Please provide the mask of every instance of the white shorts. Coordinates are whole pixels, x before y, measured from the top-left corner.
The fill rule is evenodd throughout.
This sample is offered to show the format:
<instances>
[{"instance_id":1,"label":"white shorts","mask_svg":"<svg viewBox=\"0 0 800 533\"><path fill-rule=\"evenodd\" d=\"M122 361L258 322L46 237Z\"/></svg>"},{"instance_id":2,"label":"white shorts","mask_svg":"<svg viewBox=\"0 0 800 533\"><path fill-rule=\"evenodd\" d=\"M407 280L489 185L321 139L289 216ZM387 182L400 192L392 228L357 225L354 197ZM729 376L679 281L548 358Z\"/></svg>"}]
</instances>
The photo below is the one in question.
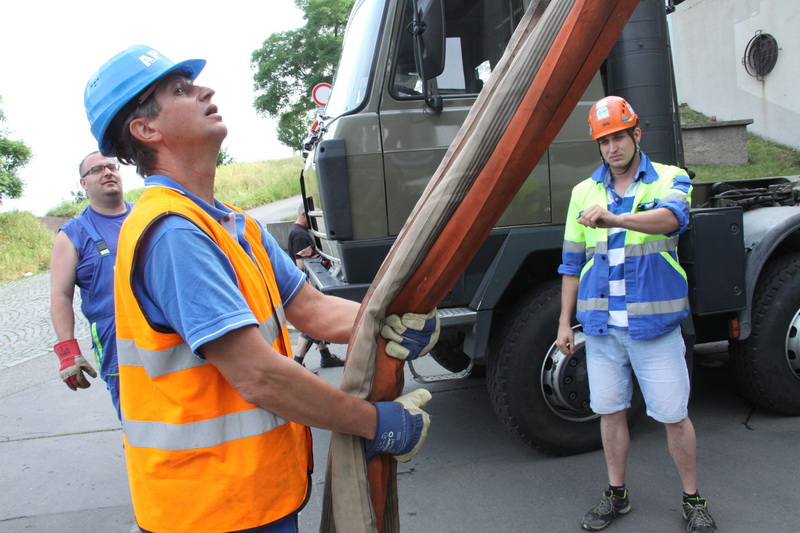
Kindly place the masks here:
<instances>
[{"instance_id":1,"label":"white shorts","mask_svg":"<svg viewBox=\"0 0 800 533\"><path fill-rule=\"evenodd\" d=\"M593 411L599 414L611 414L630 407L633 390L633 375L635 375L643 394L647 408L647 415L662 423L676 423L687 417L690 385L688 371L685 359L685 346L679 328L654 339L642 340L632 339L627 329L609 328L607 335L586 335L587 366L590 389L590 404Z\"/></svg>"}]
</instances>

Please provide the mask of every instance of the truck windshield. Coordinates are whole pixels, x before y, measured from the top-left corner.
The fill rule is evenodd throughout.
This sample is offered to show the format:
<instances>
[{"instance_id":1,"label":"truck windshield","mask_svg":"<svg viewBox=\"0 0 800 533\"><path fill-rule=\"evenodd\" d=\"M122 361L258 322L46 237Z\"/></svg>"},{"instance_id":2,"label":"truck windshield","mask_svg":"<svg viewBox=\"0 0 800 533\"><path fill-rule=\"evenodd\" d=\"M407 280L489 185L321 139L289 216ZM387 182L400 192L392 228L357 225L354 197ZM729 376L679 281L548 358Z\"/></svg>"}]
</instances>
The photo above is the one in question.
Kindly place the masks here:
<instances>
[{"instance_id":1,"label":"truck windshield","mask_svg":"<svg viewBox=\"0 0 800 533\"><path fill-rule=\"evenodd\" d=\"M366 96L369 85L377 42L381 27L385 4L385 0L364 0L356 5L351 15L346 31L341 58L337 70L331 94L325 112L326 117L336 117L356 109L362 104Z\"/></svg>"}]
</instances>

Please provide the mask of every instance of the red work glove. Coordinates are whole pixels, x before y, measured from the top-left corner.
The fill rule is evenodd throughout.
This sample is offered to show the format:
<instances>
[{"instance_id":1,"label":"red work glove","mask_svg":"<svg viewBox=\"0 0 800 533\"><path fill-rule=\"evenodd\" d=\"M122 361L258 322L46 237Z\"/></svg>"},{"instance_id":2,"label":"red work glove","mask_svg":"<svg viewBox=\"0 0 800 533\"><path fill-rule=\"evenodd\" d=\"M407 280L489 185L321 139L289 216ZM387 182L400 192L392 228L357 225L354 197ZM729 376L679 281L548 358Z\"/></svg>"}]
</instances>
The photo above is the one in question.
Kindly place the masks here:
<instances>
[{"instance_id":1,"label":"red work glove","mask_svg":"<svg viewBox=\"0 0 800 533\"><path fill-rule=\"evenodd\" d=\"M59 373L61 378L71 390L75 391L79 388L88 388L91 384L83 373L84 371L94 378L97 378L97 373L82 355L77 340L71 339L54 345L54 350L59 359L61 364Z\"/></svg>"}]
</instances>

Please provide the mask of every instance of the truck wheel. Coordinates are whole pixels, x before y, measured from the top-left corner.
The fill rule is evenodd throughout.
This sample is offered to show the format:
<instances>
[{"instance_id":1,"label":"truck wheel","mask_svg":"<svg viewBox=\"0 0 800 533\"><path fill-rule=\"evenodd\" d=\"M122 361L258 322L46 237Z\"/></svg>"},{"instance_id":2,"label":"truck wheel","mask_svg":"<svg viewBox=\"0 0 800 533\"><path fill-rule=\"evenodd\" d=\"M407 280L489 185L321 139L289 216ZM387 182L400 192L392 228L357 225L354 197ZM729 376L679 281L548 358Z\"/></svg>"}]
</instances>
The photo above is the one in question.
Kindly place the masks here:
<instances>
[{"instance_id":1,"label":"truck wheel","mask_svg":"<svg viewBox=\"0 0 800 533\"><path fill-rule=\"evenodd\" d=\"M578 349L571 355L562 354L554 345L560 311L560 280L553 280L526 294L508 315L507 320L494 335L487 366L487 387L493 407L504 425L531 447L552 455L569 455L602 448L599 418L589 407L589 392L583 343L584 336L577 325L575 338ZM644 403L637 386L632 405L627 414L630 426L644 412Z\"/></svg>"},{"instance_id":2,"label":"truck wheel","mask_svg":"<svg viewBox=\"0 0 800 533\"><path fill-rule=\"evenodd\" d=\"M469 366L470 357L461 350L461 346L445 341L438 342L430 353L431 357L440 365L449 371L455 373L461 372ZM469 377L478 378L484 378L486 373L485 365L480 365L476 363L473 367Z\"/></svg>"},{"instance_id":3,"label":"truck wheel","mask_svg":"<svg viewBox=\"0 0 800 533\"><path fill-rule=\"evenodd\" d=\"M800 254L794 253L782 257L767 266L761 276L754 294L752 308L752 332L746 341L730 341L730 364L745 396L756 404L781 414L800 415Z\"/></svg>"}]
</instances>

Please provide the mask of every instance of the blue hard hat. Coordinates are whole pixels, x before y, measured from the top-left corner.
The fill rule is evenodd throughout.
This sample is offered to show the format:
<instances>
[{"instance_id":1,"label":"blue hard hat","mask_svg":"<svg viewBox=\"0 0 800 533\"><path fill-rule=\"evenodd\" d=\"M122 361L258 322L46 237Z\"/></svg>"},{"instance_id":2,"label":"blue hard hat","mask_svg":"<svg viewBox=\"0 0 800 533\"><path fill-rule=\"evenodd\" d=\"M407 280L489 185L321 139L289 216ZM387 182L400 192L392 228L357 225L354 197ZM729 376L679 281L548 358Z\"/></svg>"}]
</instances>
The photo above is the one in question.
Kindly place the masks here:
<instances>
[{"instance_id":1,"label":"blue hard hat","mask_svg":"<svg viewBox=\"0 0 800 533\"><path fill-rule=\"evenodd\" d=\"M138 45L125 49L104 63L90 79L84 91L84 99L87 117L90 123L91 131L98 143L99 150L107 156L112 144L107 134L109 126L117 114L135 97L154 82L175 71L182 71L192 80L196 79L206 64L206 60L194 59L174 63L150 47Z\"/></svg>"}]
</instances>

